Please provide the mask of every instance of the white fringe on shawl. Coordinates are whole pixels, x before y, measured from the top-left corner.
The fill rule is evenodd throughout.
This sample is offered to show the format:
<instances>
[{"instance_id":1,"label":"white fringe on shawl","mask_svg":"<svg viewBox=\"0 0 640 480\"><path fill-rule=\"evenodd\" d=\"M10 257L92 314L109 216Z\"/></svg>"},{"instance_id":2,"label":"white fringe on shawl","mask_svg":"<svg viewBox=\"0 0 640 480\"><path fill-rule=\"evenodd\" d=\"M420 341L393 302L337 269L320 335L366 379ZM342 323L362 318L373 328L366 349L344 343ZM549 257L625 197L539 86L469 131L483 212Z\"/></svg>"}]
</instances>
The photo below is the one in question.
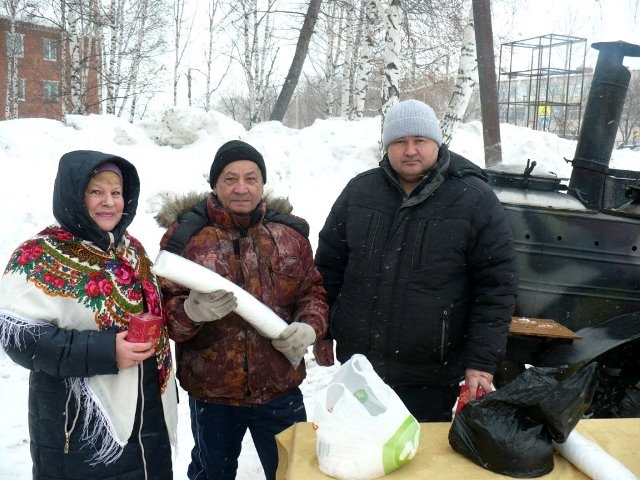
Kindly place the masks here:
<instances>
[{"instance_id":1,"label":"white fringe on shawl","mask_svg":"<svg viewBox=\"0 0 640 480\"><path fill-rule=\"evenodd\" d=\"M84 410L83 427L81 438L93 447L96 451L91 464L103 463L108 464L117 460L122 453L127 441L122 442L118 441L114 426L110 419L106 416L98 398L87 385L87 378L74 377L65 379L65 384L71 391L77 404ZM4 348L11 345L21 349L26 346L24 336L29 335L35 338L39 336L39 326L52 325L46 322L30 320L6 311L0 311L0 346Z\"/></svg>"},{"instance_id":2,"label":"white fringe on shawl","mask_svg":"<svg viewBox=\"0 0 640 480\"><path fill-rule=\"evenodd\" d=\"M118 440L116 429L99 398L89 386L88 378L79 377L65 378L65 383L77 403L84 411L81 439L89 444L96 452L92 459L91 466L100 463L108 464L116 461L122 453L128 439ZM5 310L0 310L0 345L3 349L11 344L19 349L26 347L25 336L39 337L39 326L52 325L47 322L27 319L16 314ZM167 427L172 446L177 447L177 419L167 418ZM166 395L174 397L176 389L175 382L172 378L167 387Z\"/></svg>"}]
</instances>

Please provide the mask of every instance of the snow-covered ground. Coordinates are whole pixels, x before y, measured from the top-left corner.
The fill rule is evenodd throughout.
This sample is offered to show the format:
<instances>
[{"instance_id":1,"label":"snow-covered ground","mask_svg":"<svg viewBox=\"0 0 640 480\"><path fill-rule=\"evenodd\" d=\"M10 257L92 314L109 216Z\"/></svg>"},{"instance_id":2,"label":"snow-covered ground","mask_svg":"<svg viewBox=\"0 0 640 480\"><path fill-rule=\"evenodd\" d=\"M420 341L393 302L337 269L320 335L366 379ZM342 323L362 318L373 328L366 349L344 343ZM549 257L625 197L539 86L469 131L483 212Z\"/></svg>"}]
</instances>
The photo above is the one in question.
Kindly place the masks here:
<instances>
[{"instance_id":1,"label":"snow-covered ground","mask_svg":"<svg viewBox=\"0 0 640 480\"><path fill-rule=\"evenodd\" d=\"M288 196L294 207L294 213L307 219L311 227L310 239L315 250L318 233L334 200L348 180L355 174L377 165L379 158L380 117L354 122L337 119L320 120L304 130L289 129L276 122L262 123L247 131L239 124L216 112L207 113L194 109L176 109L135 125L111 116L73 116L65 123L40 119L25 119L0 122L0 208L2 223L0 239L0 265L5 266L12 251L19 243L53 222L51 203L53 184L59 158L65 152L78 149L98 150L123 156L137 165L142 183L140 206L130 232L142 241L153 259L157 253L159 240L163 232L153 218L163 199L176 193L209 190L207 179L210 166L217 148L228 139L239 138L251 143L264 154L268 173L267 189L277 195ZM26 480L31 478L27 416L28 371L15 365L0 351L0 480ZM569 177L569 165L563 160L573 158L577 142L561 139L552 134L502 124L501 130L504 164L523 164L529 159L538 161L537 171L551 171L562 177ZM463 124L454 135L450 148L483 167L482 129L479 123ZM180 390L179 446L174 463L175 479L185 479L192 443L187 398ZM326 384L335 368L318 367L311 356L307 355L308 376L302 387L308 412L313 412L314 393ZM246 437L240 461L238 480L253 480L260 477L261 467L250 438ZM611 166L619 168L640 168L640 151L614 150Z\"/></svg>"}]
</instances>

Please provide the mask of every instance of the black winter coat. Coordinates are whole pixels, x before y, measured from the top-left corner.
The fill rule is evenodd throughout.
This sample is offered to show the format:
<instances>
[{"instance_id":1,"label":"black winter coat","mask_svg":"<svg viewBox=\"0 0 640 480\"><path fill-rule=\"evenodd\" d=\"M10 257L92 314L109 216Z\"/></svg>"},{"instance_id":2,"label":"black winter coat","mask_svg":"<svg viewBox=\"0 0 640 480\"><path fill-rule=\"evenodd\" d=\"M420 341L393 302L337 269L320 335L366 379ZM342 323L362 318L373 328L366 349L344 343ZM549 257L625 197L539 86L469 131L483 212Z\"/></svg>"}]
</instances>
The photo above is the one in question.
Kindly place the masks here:
<instances>
[{"instance_id":1,"label":"black winter coat","mask_svg":"<svg viewBox=\"0 0 640 480\"><path fill-rule=\"evenodd\" d=\"M350 181L335 202L320 234L315 262L323 277L331 307L330 331L337 344L336 354L339 361L344 362L357 352L366 355L379 375L391 386L414 385L453 385L463 377L465 367L493 373L505 351L509 324L514 307L517 283L512 233L501 204L486 182L481 169L443 145L440 149L438 161L407 199L385 155L379 167L358 175Z\"/></svg>"},{"instance_id":2,"label":"black winter coat","mask_svg":"<svg viewBox=\"0 0 640 480\"><path fill-rule=\"evenodd\" d=\"M158 367L154 355L139 366L138 396L133 432L121 454L115 462L91 465L96 450L82 437L86 405L79 406L69 384L71 380L101 375L108 376L118 374L116 358L116 329L102 330L62 328L50 323L41 323L25 326L13 337L11 324L20 323L21 319L10 311L0 311L0 340L8 356L16 363L30 370L28 408L33 480L143 480L145 465L149 480L172 480L172 453L161 400ZM121 240L136 211L140 186L137 173L133 165L120 157L93 151L79 151L65 154L66 163L61 162L54 186L53 209L56 218L66 231L91 242L105 251ZM106 161L117 163L124 179L123 193L125 204L123 219L110 233L103 232L89 216L84 201L84 193L95 168ZM38 301L44 306L58 298L43 291ZM3 298L3 304L20 303L22 298ZM65 431L71 431L67 453L65 453ZM89 435L93 432L94 420L87 427ZM61 267L61 277L70 270ZM100 257L96 255L93 263L99 263ZM147 258L139 263L151 264Z\"/></svg>"},{"instance_id":3,"label":"black winter coat","mask_svg":"<svg viewBox=\"0 0 640 480\"><path fill-rule=\"evenodd\" d=\"M140 428L141 394L139 394L133 433L117 462L107 465L101 463L91 467L89 462L94 452L81 439L82 431L82 410L70 437L69 453L63 455L62 450L65 443L65 420L69 431L79 407L65 384L65 377L84 377L96 374L117 374L114 345L116 333L110 332L64 330L51 325L38 327L39 336L23 335L24 341L18 349L15 345L4 347L8 355L15 363L31 370L29 381L29 431L34 480L141 480L145 478L143 467L141 446L137 434ZM172 454L161 403L156 400L160 397L155 358L151 357L137 367L143 369L142 384L138 388L144 395L143 426L141 439L146 455L147 478L156 480L172 480ZM65 410L67 399L69 403Z\"/></svg>"}]
</instances>

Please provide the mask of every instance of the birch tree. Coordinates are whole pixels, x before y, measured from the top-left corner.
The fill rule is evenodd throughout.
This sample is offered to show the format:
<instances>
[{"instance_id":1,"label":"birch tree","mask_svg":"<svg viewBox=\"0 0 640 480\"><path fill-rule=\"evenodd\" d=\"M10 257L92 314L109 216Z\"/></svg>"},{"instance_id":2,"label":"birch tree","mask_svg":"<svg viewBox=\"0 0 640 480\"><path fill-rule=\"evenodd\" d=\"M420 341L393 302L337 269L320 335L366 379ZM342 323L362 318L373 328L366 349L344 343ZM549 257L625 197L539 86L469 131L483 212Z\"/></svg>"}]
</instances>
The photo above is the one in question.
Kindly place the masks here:
<instances>
[{"instance_id":1,"label":"birch tree","mask_svg":"<svg viewBox=\"0 0 640 480\"><path fill-rule=\"evenodd\" d=\"M122 56L117 54L119 47L122 43L124 30L123 25L123 1L119 0L110 0L106 15L106 21L104 25L104 30L101 31L102 61L102 70L105 88L106 88L106 101L105 110L107 114L116 114L116 103L118 96L118 92L120 85L119 79L121 75ZM109 33L108 37L104 35L107 31Z\"/></svg>"},{"instance_id":2,"label":"birch tree","mask_svg":"<svg viewBox=\"0 0 640 480\"><path fill-rule=\"evenodd\" d=\"M173 5L174 38L174 54L173 77L173 105L177 106L177 96L178 84L180 76L179 70L186 47L187 46L182 44L182 33L184 22L185 0L174 0Z\"/></svg>"},{"instance_id":3,"label":"birch tree","mask_svg":"<svg viewBox=\"0 0 640 480\"><path fill-rule=\"evenodd\" d=\"M239 29L241 42L236 42L235 47L239 54L248 92L248 119L249 127L263 120L266 110L267 93L271 90L273 78L275 60L279 50L274 44L274 26L272 20L272 11L275 5L275 0L268 0L259 3L258 0L239 0L236 5L237 11L241 17L235 27Z\"/></svg>"},{"instance_id":4,"label":"birch tree","mask_svg":"<svg viewBox=\"0 0 640 480\"><path fill-rule=\"evenodd\" d=\"M88 81L90 72L98 77L100 73L97 57L100 40L100 32L94 20L100 9L99 0L60 0L56 2L40 2L33 13L33 17L43 19L48 23L56 25L60 32L60 38L58 51L60 71L57 94L60 100L61 110L61 115L71 114L85 114L87 109L87 92L89 88L98 89L97 85L88 86Z\"/></svg>"},{"instance_id":5,"label":"birch tree","mask_svg":"<svg viewBox=\"0 0 640 480\"><path fill-rule=\"evenodd\" d=\"M142 95L153 90L160 81L154 57L165 48L164 29L167 25L167 16L164 4L147 0L110 0L106 8L96 7L88 18L84 36L87 40L99 38L100 73L105 94L104 103L104 111L109 114L121 116L128 110L130 122L137 115ZM87 44L88 49L83 61L83 65L90 65L89 58L91 47Z\"/></svg>"},{"instance_id":6,"label":"birch tree","mask_svg":"<svg viewBox=\"0 0 640 480\"><path fill-rule=\"evenodd\" d=\"M354 32L354 7L353 0L345 0L346 9L345 14L344 31L346 36L344 40L345 48L342 66L341 100L340 105L341 107L340 116L347 119L351 118L352 81L353 63L355 45Z\"/></svg>"},{"instance_id":7,"label":"birch tree","mask_svg":"<svg viewBox=\"0 0 640 480\"><path fill-rule=\"evenodd\" d=\"M462 121L472 95L478 81L478 67L476 57L475 30L474 29L473 14L471 12L468 24L465 28L463 38L463 43L460 54L459 66L455 88L445 113L441 128L443 135L443 142L449 144L456 129Z\"/></svg>"},{"instance_id":8,"label":"birch tree","mask_svg":"<svg viewBox=\"0 0 640 480\"><path fill-rule=\"evenodd\" d=\"M627 92L625 101L619 124L619 130L622 137L622 144L638 144L640 141L640 71L636 70L631 72L631 77Z\"/></svg>"},{"instance_id":9,"label":"birch tree","mask_svg":"<svg viewBox=\"0 0 640 480\"><path fill-rule=\"evenodd\" d=\"M148 14L148 8L149 0L140 0L139 5L139 15L137 15L135 23L138 25L135 45L132 54L132 64L129 79L127 83L127 96L129 96L129 92L133 92L131 97L131 101L129 111L129 122L133 123L135 116L138 97L138 77L140 66L142 59L142 49L144 41L144 36L146 32L146 22Z\"/></svg>"},{"instance_id":10,"label":"birch tree","mask_svg":"<svg viewBox=\"0 0 640 480\"><path fill-rule=\"evenodd\" d=\"M354 118L359 119L363 118L365 102L369 84L370 77L373 67L373 56L375 49L375 32L380 20L380 9L379 0L364 0L364 4L366 14L365 33L365 37L362 46L358 64L354 88Z\"/></svg>"},{"instance_id":11,"label":"birch tree","mask_svg":"<svg viewBox=\"0 0 640 480\"><path fill-rule=\"evenodd\" d=\"M341 13L342 7L340 3L333 1L324 4L328 6L324 13L324 61L321 69L325 88L325 98L323 112L326 117L338 114L338 109L339 105L337 101L336 96L339 59L342 48L342 37L340 33L343 31L344 17Z\"/></svg>"},{"instance_id":12,"label":"birch tree","mask_svg":"<svg viewBox=\"0 0 640 480\"><path fill-rule=\"evenodd\" d=\"M186 0L174 0L173 5L174 37L174 56L173 79L173 106L177 105L177 92L180 75L180 68L193 28L193 23L195 19L195 15L192 19L191 23L186 32L187 38L183 43L182 37L185 19L185 10Z\"/></svg>"},{"instance_id":13,"label":"birch tree","mask_svg":"<svg viewBox=\"0 0 640 480\"><path fill-rule=\"evenodd\" d=\"M384 63L384 80L382 92L382 112L383 116L391 106L395 105L399 101L400 87L399 83L400 77L401 30L404 17L404 12L402 8L400 0L392 0L385 17L385 40Z\"/></svg>"},{"instance_id":14,"label":"birch tree","mask_svg":"<svg viewBox=\"0 0 640 480\"><path fill-rule=\"evenodd\" d=\"M218 8L218 0L210 0L208 3L207 19L208 17L208 26L207 30L208 36L207 48L205 52L206 78L206 85L204 107L205 111L209 111L211 106L211 98L213 91L211 85L212 81L213 51L214 40L216 29L216 15Z\"/></svg>"},{"instance_id":15,"label":"birch tree","mask_svg":"<svg viewBox=\"0 0 640 480\"><path fill-rule=\"evenodd\" d=\"M67 5L68 42L70 55L70 81L69 83L70 93L69 97L70 101L70 107L69 112L72 114L85 114L85 109L82 99L82 78L80 58L80 41L78 32L79 28L78 24L80 21L78 13L81 4L76 0L68 0Z\"/></svg>"},{"instance_id":16,"label":"birch tree","mask_svg":"<svg viewBox=\"0 0 640 480\"><path fill-rule=\"evenodd\" d=\"M67 43L67 35L64 28L60 28L60 44L63 48L59 48L61 77L60 80L61 92L65 92L69 91L68 72L68 51L66 47ZM61 114L63 118L68 112L67 101L61 101ZM66 3L61 0L60 5L61 18L66 18Z\"/></svg>"},{"instance_id":17,"label":"birch tree","mask_svg":"<svg viewBox=\"0 0 640 480\"><path fill-rule=\"evenodd\" d=\"M21 16L26 14L30 4L23 0L2 0L1 5L7 14L9 22L9 31L6 35L7 57L7 88L5 94L5 119L14 119L19 117L19 83L18 70L20 59L24 57L24 42L22 34L17 32L16 25Z\"/></svg>"}]
</instances>

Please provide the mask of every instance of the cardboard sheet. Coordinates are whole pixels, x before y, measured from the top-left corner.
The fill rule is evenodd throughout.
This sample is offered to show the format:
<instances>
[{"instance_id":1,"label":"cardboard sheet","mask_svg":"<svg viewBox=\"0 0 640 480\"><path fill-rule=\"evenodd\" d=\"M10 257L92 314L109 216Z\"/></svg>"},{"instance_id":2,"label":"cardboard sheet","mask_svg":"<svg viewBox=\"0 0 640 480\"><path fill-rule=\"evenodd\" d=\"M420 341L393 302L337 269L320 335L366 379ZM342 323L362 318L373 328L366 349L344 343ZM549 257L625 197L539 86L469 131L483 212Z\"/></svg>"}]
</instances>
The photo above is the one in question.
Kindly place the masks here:
<instances>
[{"instance_id":1,"label":"cardboard sheet","mask_svg":"<svg viewBox=\"0 0 640 480\"><path fill-rule=\"evenodd\" d=\"M467 478L476 480L501 478L508 479L513 477L497 474L481 467L454 451L448 442L449 423L422 423L421 428L421 443L416 457L405 466L382 478L387 479L412 479L427 478L431 480L449 480L455 478ZM276 436L279 454L279 463L276 480L324 480L332 478L319 471L315 448L315 433L311 423L298 423ZM583 436L596 443L640 478L640 456L637 452L637 446L640 439L640 418L638 419L585 419L578 422L577 429ZM538 478L564 480L585 479L589 478L556 452L553 472Z\"/></svg>"},{"instance_id":2,"label":"cardboard sheet","mask_svg":"<svg viewBox=\"0 0 640 480\"><path fill-rule=\"evenodd\" d=\"M523 317L512 317L509 331L511 334L520 335L546 337L564 339L580 339L581 337L573 331L551 319L547 319Z\"/></svg>"}]
</instances>

